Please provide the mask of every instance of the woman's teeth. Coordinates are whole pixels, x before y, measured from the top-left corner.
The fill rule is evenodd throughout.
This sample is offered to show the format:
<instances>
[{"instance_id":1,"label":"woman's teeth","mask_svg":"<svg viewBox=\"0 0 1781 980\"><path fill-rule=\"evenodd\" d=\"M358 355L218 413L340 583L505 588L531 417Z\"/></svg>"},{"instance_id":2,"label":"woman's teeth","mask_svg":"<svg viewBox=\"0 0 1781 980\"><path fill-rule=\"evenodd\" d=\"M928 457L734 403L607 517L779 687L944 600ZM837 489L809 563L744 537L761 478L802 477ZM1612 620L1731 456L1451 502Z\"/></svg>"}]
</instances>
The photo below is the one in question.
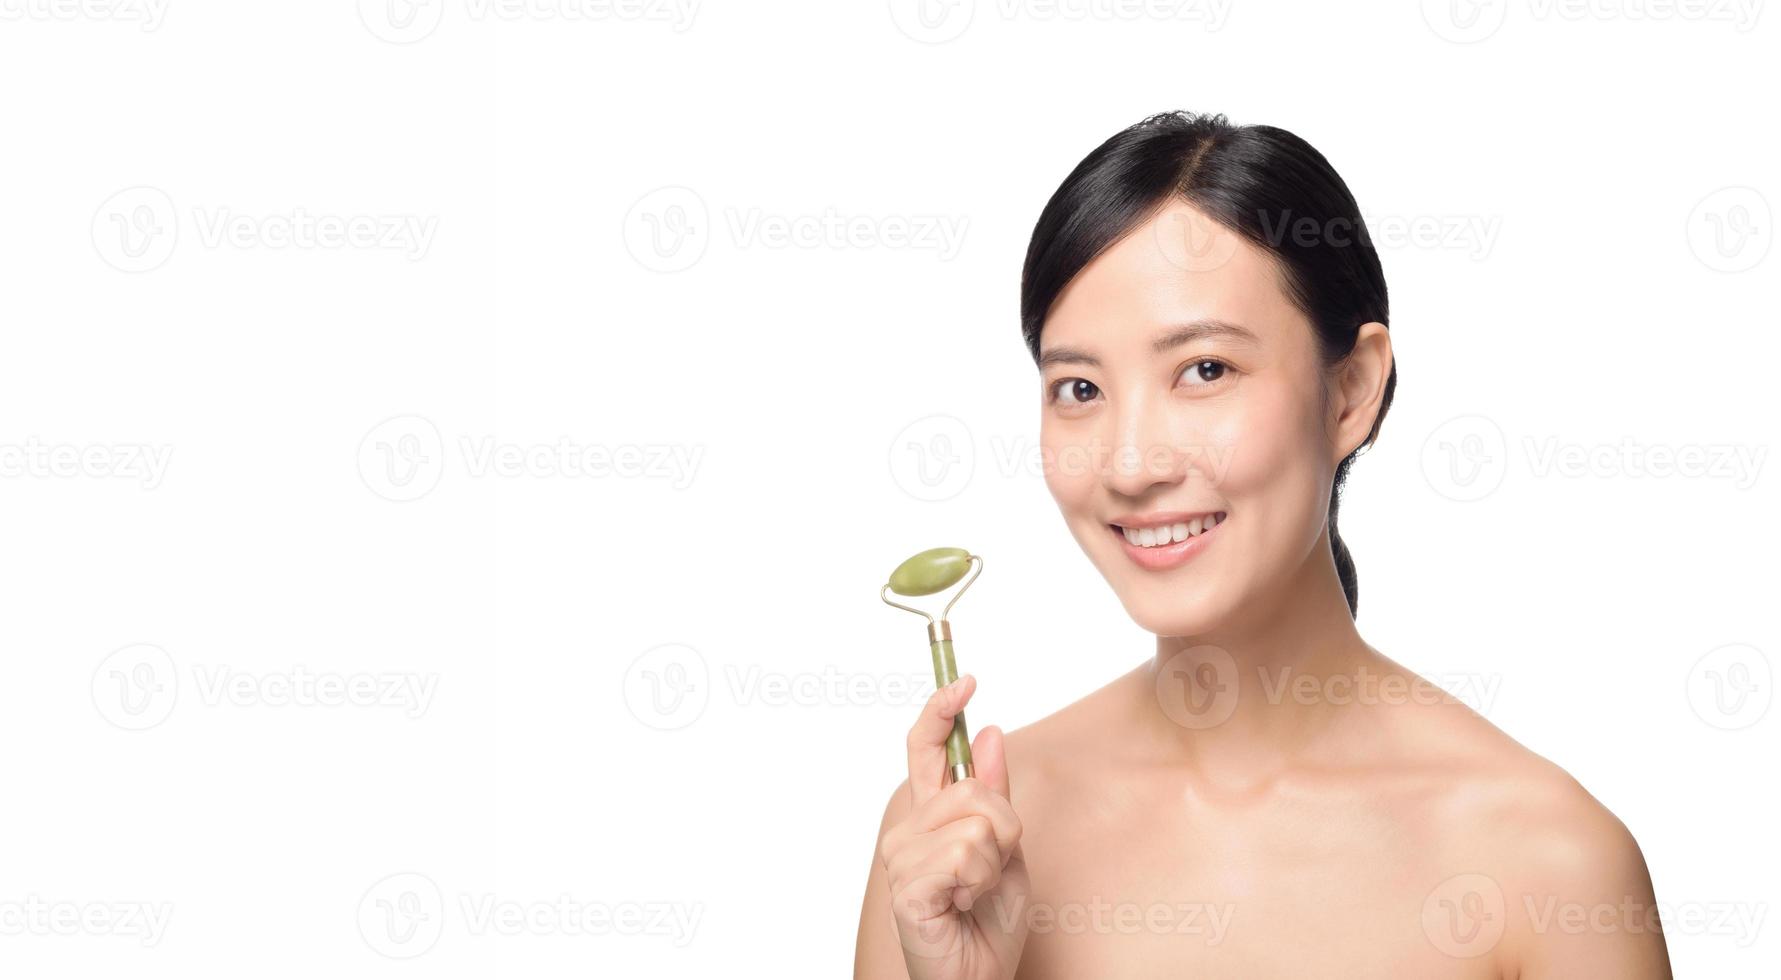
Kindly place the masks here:
<instances>
[{"instance_id":1,"label":"woman's teeth","mask_svg":"<svg viewBox=\"0 0 1781 980\"><path fill-rule=\"evenodd\" d=\"M1155 527L1136 528L1120 527L1128 542L1139 547L1158 547L1182 541L1211 529L1226 518L1221 512L1201 518L1196 518L1187 522Z\"/></svg>"}]
</instances>

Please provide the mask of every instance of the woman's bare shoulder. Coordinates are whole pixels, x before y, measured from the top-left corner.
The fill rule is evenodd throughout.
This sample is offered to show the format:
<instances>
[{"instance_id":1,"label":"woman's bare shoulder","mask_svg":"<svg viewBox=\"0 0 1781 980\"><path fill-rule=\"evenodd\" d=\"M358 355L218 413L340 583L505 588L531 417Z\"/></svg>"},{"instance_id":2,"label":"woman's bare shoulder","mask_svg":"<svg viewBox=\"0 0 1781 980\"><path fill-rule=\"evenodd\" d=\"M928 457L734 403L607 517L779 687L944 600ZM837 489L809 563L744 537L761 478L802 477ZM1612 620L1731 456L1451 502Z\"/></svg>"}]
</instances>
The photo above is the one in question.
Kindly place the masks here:
<instances>
[{"instance_id":1,"label":"woman's bare shoulder","mask_svg":"<svg viewBox=\"0 0 1781 980\"><path fill-rule=\"evenodd\" d=\"M1640 847L1625 823L1566 769L1516 740L1464 704L1446 703L1404 713L1400 721L1418 762L1440 773L1429 798L1428 842L1453 874L1442 885L1465 888L1492 905L1500 901L1506 929L1499 951L1519 967L1557 970L1581 963L1613 964L1608 974L1622 976L1667 976L1667 962L1652 882Z\"/></svg>"},{"instance_id":2,"label":"woman's bare shoulder","mask_svg":"<svg viewBox=\"0 0 1781 980\"><path fill-rule=\"evenodd\" d=\"M1011 792L1026 788L1029 796L1040 789L1055 788L1072 777L1082 775L1099 760L1108 758L1122 712L1129 712L1129 701L1123 696L1143 667L1139 667L1038 719L1005 732L1004 745L1009 768Z\"/></svg>"},{"instance_id":3,"label":"woman's bare shoulder","mask_svg":"<svg viewBox=\"0 0 1781 980\"><path fill-rule=\"evenodd\" d=\"M1541 831L1562 831L1596 840L1625 834L1619 820L1566 769L1523 744L1463 702L1449 698L1430 704L1385 707L1387 718L1384 727L1393 745L1381 754L1436 776L1434 784L1446 798L1446 811L1455 821L1502 828L1523 841Z\"/></svg>"}]
</instances>

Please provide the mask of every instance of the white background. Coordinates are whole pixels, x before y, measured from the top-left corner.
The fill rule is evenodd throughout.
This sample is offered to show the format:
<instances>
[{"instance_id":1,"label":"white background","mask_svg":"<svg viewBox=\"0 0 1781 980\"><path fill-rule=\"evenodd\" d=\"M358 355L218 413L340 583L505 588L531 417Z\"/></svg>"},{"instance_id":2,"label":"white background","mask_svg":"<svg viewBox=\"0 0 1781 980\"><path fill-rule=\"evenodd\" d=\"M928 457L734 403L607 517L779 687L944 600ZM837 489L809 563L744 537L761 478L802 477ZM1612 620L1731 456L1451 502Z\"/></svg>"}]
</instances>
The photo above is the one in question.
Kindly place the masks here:
<instances>
[{"instance_id":1,"label":"white background","mask_svg":"<svg viewBox=\"0 0 1781 980\"><path fill-rule=\"evenodd\" d=\"M1394 659L1460 690L1509 734L1568 769L1629 825L1650 861L1678 976L1773 977L1781 963L1781 857L1775 842L1777 593L1775 205L1781 203L1776 14L1756 8L1495 0L1479 7L1248 2L1093 6L958 0L919 12L901 2L495 6L476 0L286 3L0 0L0 257L5 271L0 368L0 725L6 774L0 833L0 971L17 976L837 976L846 975L879 813L903 766L902 735L932 683L920 621L877 600L888 569L916 549L959 544L986 555L986 572L954 613L960 665L982 682L969 719L1013 729L1056 710L1149 657L1152 648L1069 538L1036 470L1038 386L1016 324L1019 267L1037 211L1073 164L1118 127L1181 107L1290 128L1327 154L1357 195L1383 249L1401 383L1377 448L1355 466L1341 521L1361 571L1363 635ZM1653 450L1704 465L1642 469Z\"/></svg>"}]
</instances>

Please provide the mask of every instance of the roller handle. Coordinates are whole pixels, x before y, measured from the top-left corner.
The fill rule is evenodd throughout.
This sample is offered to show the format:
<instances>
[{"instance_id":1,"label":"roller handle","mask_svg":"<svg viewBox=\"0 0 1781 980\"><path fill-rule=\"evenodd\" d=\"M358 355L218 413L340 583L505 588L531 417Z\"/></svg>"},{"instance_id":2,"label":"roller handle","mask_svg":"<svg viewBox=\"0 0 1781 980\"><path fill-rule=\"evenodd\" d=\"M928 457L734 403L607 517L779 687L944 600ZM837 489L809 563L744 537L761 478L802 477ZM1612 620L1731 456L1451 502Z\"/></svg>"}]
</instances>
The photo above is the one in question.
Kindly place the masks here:
<instances>
[{"instance_id":1,"label":"roller handle","mask_svg":"<svg viewBox=\"0 0 1781 980\"><path fill-rule=\"evenodd\" d=\"M960 779L975 776L965 716L962 710L954 717L952 729L946 743L946 749L948 768L945 782L949 784ZM952 640L948 638L931 639L931 651L937 688L946 686L958 678Z\"/></svg>"}]
</instances>

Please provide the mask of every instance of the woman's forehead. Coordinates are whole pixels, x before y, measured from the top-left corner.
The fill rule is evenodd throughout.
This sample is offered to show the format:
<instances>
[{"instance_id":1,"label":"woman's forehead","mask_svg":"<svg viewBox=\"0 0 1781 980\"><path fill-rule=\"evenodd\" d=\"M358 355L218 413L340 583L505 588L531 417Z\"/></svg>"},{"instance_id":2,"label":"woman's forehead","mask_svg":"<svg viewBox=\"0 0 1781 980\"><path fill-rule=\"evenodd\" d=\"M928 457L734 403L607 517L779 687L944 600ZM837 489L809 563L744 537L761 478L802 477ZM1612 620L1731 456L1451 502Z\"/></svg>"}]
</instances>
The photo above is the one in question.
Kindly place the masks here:
<instances>
[{"instance_id":1,"label":"woman's forehead","mask_svg":"<svg viewBox=\"0 0 1781 980\"><path fill-rule=\"evenodd\" d=\"M1204 217L1184 204L1164 210L1135 228L1084 267L1060 295L1044 325L1042 348L1059 342L1081 347L1096 344L1124 346L1142 342L1174 325L1205 320L1243 325L1264 343L1292 343L1295 325L1303 332L1303 318L1284 290L1275 260L1240 235Z\"/></svg>"}]
</instances>

